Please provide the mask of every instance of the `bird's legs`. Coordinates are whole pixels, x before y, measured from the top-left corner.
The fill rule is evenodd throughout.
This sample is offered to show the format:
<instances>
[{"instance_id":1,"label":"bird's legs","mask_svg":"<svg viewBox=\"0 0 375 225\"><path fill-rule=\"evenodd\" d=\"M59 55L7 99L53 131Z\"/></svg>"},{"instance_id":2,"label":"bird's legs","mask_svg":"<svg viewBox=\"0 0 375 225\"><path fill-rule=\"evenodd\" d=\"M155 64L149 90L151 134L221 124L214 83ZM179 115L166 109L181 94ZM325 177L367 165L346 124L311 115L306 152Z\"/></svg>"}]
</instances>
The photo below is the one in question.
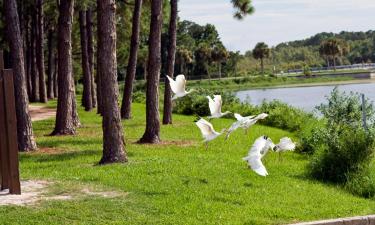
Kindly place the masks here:
<instances>
[{"instance_id":1,"label":"bird's legs","mask_svg":"<svg viewBox=\"0 0 375 225\"><path fill-rule=\"evenodd\" d=\"M205 142L205 149L207 152L208 148L208 142Z\"/></svg>"}]
</instances>

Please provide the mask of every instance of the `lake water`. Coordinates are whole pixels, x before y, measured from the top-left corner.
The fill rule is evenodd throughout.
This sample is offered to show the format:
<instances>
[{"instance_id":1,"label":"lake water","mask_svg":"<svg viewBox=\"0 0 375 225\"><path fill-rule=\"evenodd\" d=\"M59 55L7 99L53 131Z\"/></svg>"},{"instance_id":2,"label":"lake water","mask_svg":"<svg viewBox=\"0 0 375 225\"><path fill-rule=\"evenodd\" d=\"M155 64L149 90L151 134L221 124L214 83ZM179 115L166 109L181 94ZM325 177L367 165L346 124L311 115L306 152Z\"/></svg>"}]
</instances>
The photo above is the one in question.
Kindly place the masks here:
<instances>
[{"instance_id":1,"label":"lake water","mask_svg":"<svg viewBox=\"0 0 375 225\"><path fill-rule=\"evenodd\" d=\"M271 101L276 99L289 104L295 107L300 108L306 111L312 112L316 106L326 102L326 98L330 93L336 86L322 86L304 87L282 88L277 88L261 89L242 91L237 92L237 97L239 97L242 102L248 102L252 104L258 105L264 101ZM365 94L366 97L375 102L375 83L358 84L338 85L337 86L340 91L351 92L356 92Z\"/></svg>"}]
</instances>

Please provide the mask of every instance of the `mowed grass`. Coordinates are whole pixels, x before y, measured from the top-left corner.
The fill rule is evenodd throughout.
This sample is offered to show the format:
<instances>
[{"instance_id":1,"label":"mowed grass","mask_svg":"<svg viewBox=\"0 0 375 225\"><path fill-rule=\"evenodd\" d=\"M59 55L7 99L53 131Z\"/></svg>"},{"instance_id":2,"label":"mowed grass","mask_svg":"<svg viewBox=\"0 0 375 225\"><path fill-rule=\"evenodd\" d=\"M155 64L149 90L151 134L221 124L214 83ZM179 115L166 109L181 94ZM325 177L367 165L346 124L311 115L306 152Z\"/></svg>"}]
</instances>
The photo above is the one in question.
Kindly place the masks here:
<instances>
[{"instance_id":1,"label":"mowed grass","mask_svg":"<svg viewBox=\"0 0 375 225\"><path fill-rule=\"evenodd\" d=\"M21 153L21 179L47 180L54 182L55 187L50 187L53 192L68 194L82 187L95 187L105 190L123 193L120 197L108 198L83 195L72 200L56 201L45 201L33 206L0 206L0 224L7 224L281 224L327 218L370 214L375 212L375 200L356 197L337 187L310 180L305 176L306 157L295 153L285 153L280 162L277 154L270 152L264 161L270 175L264 178L257 175L249 169L242 159L247 153L254 140L261 135L268 135L275 141L284 136L295 136L279 129L256 125L246 137L242 130L233 133L228 141L221 137L210 143L208 151L203 148L200 132L193 122L194 117L174 115L174 126L162 126L161 135L163 143L159 145L139 145L134 143L143 135L145 124L144 105L134 104L133 119L124 123L129 162L125 164L98 166L102 151L101 118L93 112L84 112L80 109L80 117L83 127L79 128L77 136L55 137L48 137L54 126L54 119L34 123L34 128L41 151L33 153ZM216 130L228 127L232 121L228 119L213 120Z\"/></svg>"}]
</instances>

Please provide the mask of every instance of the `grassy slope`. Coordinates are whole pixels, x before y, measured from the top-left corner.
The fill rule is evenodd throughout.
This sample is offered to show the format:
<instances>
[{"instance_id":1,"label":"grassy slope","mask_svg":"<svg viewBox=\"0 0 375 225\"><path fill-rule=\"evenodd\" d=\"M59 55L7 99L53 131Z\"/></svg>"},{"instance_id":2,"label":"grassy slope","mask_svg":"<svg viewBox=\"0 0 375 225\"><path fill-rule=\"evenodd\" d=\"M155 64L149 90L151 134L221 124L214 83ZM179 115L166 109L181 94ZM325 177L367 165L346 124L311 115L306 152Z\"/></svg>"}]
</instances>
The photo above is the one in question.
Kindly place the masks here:
<instances>
[{"instance_id":1,"label":"grassy slope","mask_svg":"<svg viewBox=\"0 0 375 225\"><path fill-rule=\"evenodd\" d=\"M338 188L307 179L304 174L304 168L307 162L306 157L293 153L286 153L280 163L275 153L267 155L265 163L271 175L263 179L246 168L246 164L241 159L246 154L254 139L265 133L275 140L290 133L277 129L256 125L247 138L241 130L234 133L229 141L225 142L222 137L211 143L208 152L202 147L200 134L191 117L174 115L174 126L162 127L162 139L166 141L187 141L192 146L164 145L149 146L133 144L144 132L144 105L135 104L134 109L134 120L124 122L130 163L121 165L95 166L101 155L101 119L94 113L79 112L83 126L75 137L45 137L53 129L53 120L41 121L34 124L40 148L55 147L66 152L55 154L35 153L21 154L21 171L22 179L44 179L54 181L59 184L55 191L61 193L68 192L78 186L91 185L110 190L130 193L125 197L114 199L86 196L75 200L42 202L40 206L24 207L0 207L0 223L39 224L87 223L94 224L253 224L276 224L335 217L370 214L375 212L375 201L355 197ZM215 127L219 130L229 125L231 120L214 120Z\"/></svg>"}]
</instances>

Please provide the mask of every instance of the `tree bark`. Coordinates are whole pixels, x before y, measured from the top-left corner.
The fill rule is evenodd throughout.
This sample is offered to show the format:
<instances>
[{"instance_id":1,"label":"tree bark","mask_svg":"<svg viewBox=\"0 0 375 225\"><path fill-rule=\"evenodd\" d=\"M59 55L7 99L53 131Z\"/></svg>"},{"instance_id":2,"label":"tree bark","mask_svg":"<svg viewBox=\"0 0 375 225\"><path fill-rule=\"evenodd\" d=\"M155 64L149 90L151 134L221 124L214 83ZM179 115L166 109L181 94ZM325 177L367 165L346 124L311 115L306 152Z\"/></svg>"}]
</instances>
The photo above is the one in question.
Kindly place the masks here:
<instances>
[{"instance_id":1,"label":"tree bark","mask_svg":"<svg viewBox=\"0 0 375 225\"><path fill-rule=\"evenodd\" d=\"M83 97L82 101L84 108L85 106L85 111L91 111L93 107L92 104L92 99L91 95L92 93L91 88L92 86L90 69L88 51L87 31L86 22L86 11L81 10L79 13L80 32L81 46L81 54L83 77Z\"/></svg>"},{"instance_id":2,"label":"tree bark","mask_svg":"<svg viewBox=\"0 0 375 225\"><path fill-rule=\"evenodd\" d=\"M58 54L56 51L54 59L54 63L55 67L53 75L53 89L54 97L57 98L58 96L58 58Z\"/></svg>"},{"instance_id":3,"label":"tree bark","mask_svg":"<svg viewBox=\"0 0 375 225\"><path fill-rule=\"evenodd\" d=\"M261 62L261 70L263 76L264 74L264 65L263 58L260 58Z\"/></svg>"},{"instance_id":4,"label":"tree bark","mask_svg":"<svg viewBox=\"0 0 375 225\"><path fill-rule=\"evenodd\" d=\"M53 37L54 29L50 28L48 32L48 69L47 74L48 72L47 85L47 95L48 99L53 99L54 97L53 82L54 84L54 62L53 43Z\"/></svg>"},{"instance_id":5,"label":"tree bark","mask_svg":"<svg viewBox=\"0 0 375 225\"><path fill-rule=\"evenodd\" d=\"M121 115L122 119L130 119L131 117L132 94L133 90L133 83L135 78L137 63L138 52L139 44L140 22L141 10L142 4L142 0L135 0L135 7L133 12L132 25L132 32L130 48L130 52L128 64L126 74L125 84L121 110Z\"/></svg>"},{"instance_id":6,"label":"tree bark","mask_svg":"<svg viewBox=\"0 0 375 225\"><path fill-rule=\"evenodd\" d=\"M35 102L39 101L39 85L38 80L39 80L37 64L36 55L36 49L37 45L36 44L37 28L37 24L36 14L34 13L32 21L32 25L31 44L32 45L31 52L31 81L32 87L31 102Z\"/></svg>"},{"instance_id":7,"label":"tree bark","mask_svg":"<svg viewBox=\"0 0 375 225\"><path fill-rule=\"evenodd\" d=\"M37 28L36 45L37 43L36 50L36 54L37 63L39 78L39 101L43 103L47 103L46 84L45 77L44 56L43 44L44 36L44 21L43 4L43 0L36 0L37 14Z\"/></svg>"},{"instance_id":8,"label":"tree bark","mask_svg":"<svg viewBox=\"0 0 375 225\"><path fill-rule=\"evenodd\" d=\"M7 37L10 48L11 54L12 68L14 72L14 82L16 105L17 127L17 135L19 150L22 151L29 151L36 150L37 148L34 138L31 120L28 109L28 98L26 89L25 70L24 63L23 46L23 42L21 36L20 28L17 10L17 5L16 0L3 0L7 33Z\"/></svg>"},{"instance_id":9,"label":"tree bark","mask_svg":"<svg viewBox=\"0 0 375 225\"><path fill-rule=\"evenodd\" d=\"M87 42L88 50L88 58L90 70L91 78L91 86L92 106L94 109L97 105L97 101L96 88L94 72L94 52L93 33L93 27L92 10L89 8L86 12L86 16L87 24L86 22L87 30L87 38L88 44Z\"/></svg>"},{"instance_id":10,"label":"tree bark","mask_svg":"<svg viewBox=\"0 0 375 225\"><path fill-rule=\"evenodd\" d=\"M147 70L147 79L146 102L146 128L145 132L143 136L139 141L139 143L160 143L160 133L159 110L159 92L158 88L159 84L159 78L161 66L161 41L162 19L162 0L152 0L151 7L151 20L149 40L149 54Z\"/></svg>"},{"instance_id":11,"label":"tree bark","mask_svg":"<svg viewBox=\"0 0 375 225\"><path fill-rule=\"evenodd\" d=\"M170 16L169 31L169 41L167 61L167 72L169 76L174 77L175 58L176 52L176 43L177 27L178 5L178 0L170 0L171 10ZM172 93L168 79L165 79L164 105L163 118L163 124L172 124Z\"/></svg>"},{"instance_id":12,"label":"tree bark","mask_svg":"<svg viewBox=\"0 0 375 225\"><path fill-rule=\"evenodd\" d=\"M31 61L32 53L31 55L32 49L32 47L30 39L30 34L29 21L29 17L27 17L25 27L26 46L26 81L27 91L29 99L30 99L32 94L31 75Z\"/></svg>"},{"instance_id":13,"label":"tree bark","mask_svg":"<svg viewBox=\"0 0 375 225\"><path fill-rule=\"evenodd\" d=\"M74 84L72 68L72 41L71 37L73 20L74 0L65 0L60 2L59 8L58 29L58 95L56 119L55 128L51 135L74 135L76 131L75 128L76 128L73 119L73 101Z\"/></svg>"},{"instance_id":14,"label":"tree bark","mask_svg":"<svg viewBox=\"0 0 375 225\"><path fill-rule=\"evenodd\" d=\"M117 66L116 55L116 5L115 0L97 0L98 14L98 64L100 77L107 82L102 82L101 87L102 94L103 136L103 156L99 163L104 164L120 162L127 162L127 156L125 150L125 144L118 102Z\"/></svg>"}]
</instances>

